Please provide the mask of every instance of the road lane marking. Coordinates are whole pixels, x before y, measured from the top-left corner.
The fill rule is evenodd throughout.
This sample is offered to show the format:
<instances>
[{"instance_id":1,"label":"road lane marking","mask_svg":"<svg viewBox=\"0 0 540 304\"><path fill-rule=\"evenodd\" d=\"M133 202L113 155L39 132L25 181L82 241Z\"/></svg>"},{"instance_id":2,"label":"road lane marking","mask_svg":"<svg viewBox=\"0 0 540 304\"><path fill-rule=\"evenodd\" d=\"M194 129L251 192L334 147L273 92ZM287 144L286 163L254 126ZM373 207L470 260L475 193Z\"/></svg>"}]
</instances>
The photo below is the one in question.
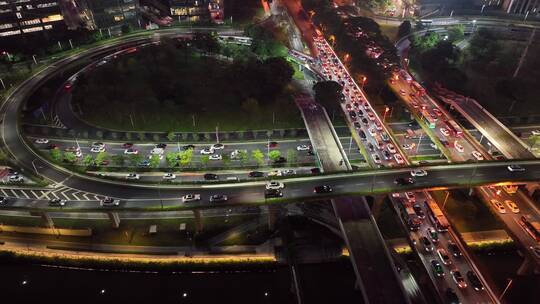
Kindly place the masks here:
<instances>
[{"instance_id":1,"label":"road lane marking","mask_svg":"<svg viewBox=\"0 0 540 304\"><path fill-rule=\"evenodd\" d=\"M83 193L79 191L72 193L73 197L77 200L82 200L76 195L81 193Z\"/></svg>"},{"instance_id":2,"label":"road lane marking","mask_svg":"<svg viewBox=\"0 0 540 304\"><path fill-rule=\"evenodd\" d=\"M90 194L86 193L82 195L84 196L83 197L87 200L92 200L87 196Z\"/></svg>"},{"instance_id":3,"label":"road lane marking","mask_svg":"<svg viewBox=\"0 0 540 304\"><path fill-rule=\"evenodd\" d=\"M1 190L5 197L11 196L7 194L4 189L1 189Z\"/></svg>"},{"instance_id":4,"label":"road lane marking","mask_svg":"<svg viewBox=\"0 0 540 304\"><path fill-rule=\"evenodd\" d=\"M36 198L40 197L36 194L37 193L33 191L35 190L30 190L30 191L35 198Z\"/></svg>"},{"instance_id":5,"label":"road lane marking","mask_svg":"<svg viewBox=\"0 0 540 304\"><path fill-rule=\"evenodd\" d=\"M27 191L22 190L21 191L26 198L29 199L30 198L29 195L25 192Z\"/></svg>"},{"instance_id":6,"label":"road lane marking","mask_svg":"<svg viewBox=\"0 0 540 304\"><path fill-rule=\"evenodd\" d=\"M13 193L13 196L19 198L19 195L12 189L10 189L11 193Z\"/></svg>"}]
</instances>

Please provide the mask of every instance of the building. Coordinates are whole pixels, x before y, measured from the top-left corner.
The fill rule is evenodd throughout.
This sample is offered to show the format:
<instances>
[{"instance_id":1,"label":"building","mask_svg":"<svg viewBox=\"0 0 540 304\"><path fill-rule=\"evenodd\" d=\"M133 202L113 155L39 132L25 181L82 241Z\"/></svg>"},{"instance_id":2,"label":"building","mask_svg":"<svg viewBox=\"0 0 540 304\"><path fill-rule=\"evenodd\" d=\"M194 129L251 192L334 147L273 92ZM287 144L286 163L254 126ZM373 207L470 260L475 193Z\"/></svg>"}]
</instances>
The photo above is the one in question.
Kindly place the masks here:
<instances>
[{"instance_id":1,"label":"building","mask_svg":"<svg viewBox=\"0 0 540 304\"><path fill-rule=\"evenodd\" d=\"M138 27L139 23L139 0L78 0L81 6L83 6L88 9L91 22L92 22L91 28L106 28L118 26L128 23Z\"/></svg>"},{"instance_id":2,"label":"building","mask_svg":"<svg viewBox=\"0 0 540 304\"><path fill-rule=\"evenodd\" d=\"M502 7L507 13L514 14L533 15L538 15L540 12L540 0L504 0L502 6Z\"/></svg>"},{"instance_id":3,"label":"building","mask_svg":"<svg viewBox=\"0 0 540 304\"><path fill-rule=\"evenodd\" d=\"M0 39L9 38L21 38L21 36L31 36L45 34L48 32L57 32L66 31L67 27L64 21L59 0L0 0Z\"/></svg>"}]
</instances>

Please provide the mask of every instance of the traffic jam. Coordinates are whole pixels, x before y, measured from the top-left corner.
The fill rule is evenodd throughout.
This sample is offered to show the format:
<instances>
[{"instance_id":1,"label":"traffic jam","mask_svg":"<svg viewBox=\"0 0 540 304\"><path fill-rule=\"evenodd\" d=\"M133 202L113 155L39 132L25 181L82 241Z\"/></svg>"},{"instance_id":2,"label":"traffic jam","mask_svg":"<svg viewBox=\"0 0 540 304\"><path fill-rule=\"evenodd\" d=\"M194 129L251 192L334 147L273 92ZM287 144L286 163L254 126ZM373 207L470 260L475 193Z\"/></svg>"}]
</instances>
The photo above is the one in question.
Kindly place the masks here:
<instances>
[{"instance_id":1,"label":"traffic jam","mask_svg":"<svg viewBox=\"0 0 540 304\"><path fill-rule=\"evenodd\" d=\"M349 74L326 40L321 36L315 36L314 41L320 59L317 63L317 68L323 75L326 80L338 82L343 88L343 93L340 102L346 117L349 122L366 148L372 163L380 167L405 165L405 159L391 139L385 127L378 116L372 108L364 94Z\"/></svg>"}]
</instances>

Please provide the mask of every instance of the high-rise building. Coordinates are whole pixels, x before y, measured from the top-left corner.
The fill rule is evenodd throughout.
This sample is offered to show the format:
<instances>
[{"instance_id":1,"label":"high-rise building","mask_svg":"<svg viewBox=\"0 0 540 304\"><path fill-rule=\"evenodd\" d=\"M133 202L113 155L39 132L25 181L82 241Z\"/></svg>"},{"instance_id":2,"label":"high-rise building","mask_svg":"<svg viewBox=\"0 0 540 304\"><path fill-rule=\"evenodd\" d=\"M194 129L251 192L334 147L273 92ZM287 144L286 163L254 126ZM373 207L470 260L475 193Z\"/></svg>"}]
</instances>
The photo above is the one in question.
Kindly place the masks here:
<instances>
[{"instance_id":1,"label":"high-rise building","mask_svg":"<svg viewBox=\"0 0 540 304\"><path fill-rule=\"evenodd\" d=\"M84 3L84 6L87 7L90 12L90 18L93 23L93 28L106 28L121 25L125 23L130 23L134 25L138 24L139 12L139 0L78 0L79 2Z\"/></svg>"},{"instance_id":2,"label":"high-rise building","mask_svg":"<svg viewBox=\"0 0 540 304\"><path fill-rule=\"evenodd\" d=\"M61 10L59 0L0 0L0 39L8 37L18 37L28 35L34 35L52 31L63 31L67 29Z\"/></svg>"},{"instance_id":3,"label":"high-rise building","mask_svg":"<svg viewBox=\"0 0 540 304\"><path fill-rule=\"evenodd\" d=\"M538 15L540 12L540 0L503 0L502 8L508 13L515 14L523 14Z\"/></svg>"}]
</instances>

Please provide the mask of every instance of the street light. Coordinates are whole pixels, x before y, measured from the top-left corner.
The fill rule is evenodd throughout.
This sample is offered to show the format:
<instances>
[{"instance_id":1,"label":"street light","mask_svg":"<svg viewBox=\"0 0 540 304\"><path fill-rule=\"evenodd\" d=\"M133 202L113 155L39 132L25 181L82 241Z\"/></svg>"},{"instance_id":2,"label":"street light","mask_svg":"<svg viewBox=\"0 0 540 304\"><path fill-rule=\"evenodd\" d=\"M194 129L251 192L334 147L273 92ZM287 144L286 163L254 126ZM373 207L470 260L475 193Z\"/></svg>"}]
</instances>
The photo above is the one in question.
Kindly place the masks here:
<instances>
[{"instance_id":1,"label":"street light","mask_svg":"<svg viewBox=\"0 0 540 304\"><path fill-rule=\"evenodd\" d=\"M361 89L363 89L366 81L367 81L367 77L366 76L362 76L362 85Z\"/></svg>"},{"instance_id":2,"label":"street light","mask_svg":"<svg viewBox=\"0 0 540 304\"><path fill-rule=\"evenodd\" d=\"M385 106L385 108L383 116L383 122L385 122L385 119L387 114L390 110L391 109L387 106Z\"/></svg>"}]
</instances>

